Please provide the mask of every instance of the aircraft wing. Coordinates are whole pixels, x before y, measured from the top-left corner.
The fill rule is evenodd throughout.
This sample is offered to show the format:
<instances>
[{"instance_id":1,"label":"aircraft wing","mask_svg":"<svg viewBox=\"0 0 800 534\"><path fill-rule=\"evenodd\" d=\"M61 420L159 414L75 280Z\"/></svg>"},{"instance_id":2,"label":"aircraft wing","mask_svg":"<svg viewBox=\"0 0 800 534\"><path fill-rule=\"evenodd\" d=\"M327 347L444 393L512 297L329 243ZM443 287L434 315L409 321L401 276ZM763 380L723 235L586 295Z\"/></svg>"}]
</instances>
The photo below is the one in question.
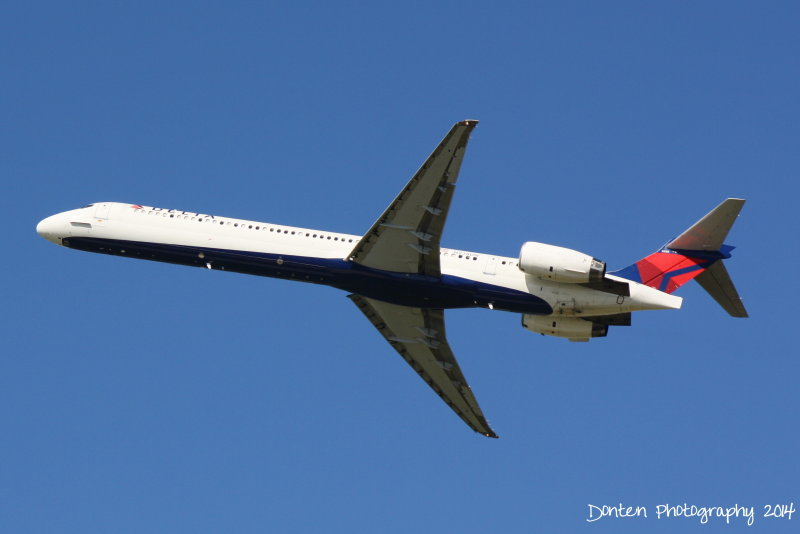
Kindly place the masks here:
<instances>
[{"instance_id":1,"label":"aircraft wing","mask_svg":"<svg viewBox=\"0 0 800 534\"><path fill-rule=\"evenodd\" d=\"M477 120L465 120L455 124L438 146L391 204L356 245L348 257L351 261L372 268L389 271L428 275L436 277L440 276L440 241L449 209L460 167L471 131L477 124Z\"/></svg>"},{"instance_id":2,"label":"aircraft wing","mask_svg":"<svg viewBox=\"0 0 800 534\"><path fill-rule=\"evenodd\" d=\"M393 347L456 414L475 431L489 437L498 437L488 424L446 340L443 309L425 309L395 305L357 295L348 295L352 300Z\"/></svg>"}]
</instances>

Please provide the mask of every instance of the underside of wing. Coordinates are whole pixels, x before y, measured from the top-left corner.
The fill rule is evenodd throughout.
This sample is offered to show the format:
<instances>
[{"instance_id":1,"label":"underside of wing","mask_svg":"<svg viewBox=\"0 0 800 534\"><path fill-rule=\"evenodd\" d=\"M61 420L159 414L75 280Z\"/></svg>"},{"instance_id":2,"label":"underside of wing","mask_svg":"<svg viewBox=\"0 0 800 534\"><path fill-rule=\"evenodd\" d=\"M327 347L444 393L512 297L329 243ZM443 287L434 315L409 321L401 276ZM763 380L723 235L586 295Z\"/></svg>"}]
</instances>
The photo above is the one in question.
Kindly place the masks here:
<instances>
[{"instance_id":1,"label":"underside of wing","mask_svg":"<svg viewBox=\"0 0 800 534\"><path fill-rule=\"evenodd\" d=\"M397 272L440 276L440 241L462 161L470 134L477 124L476 120L465 120L455 124L450 131L405 187L349 254L349 260L370 268Z\"/></svg>"},{"instance_id":2,"label":"underside of wing","mask_svg":"<svg viewBox=\"0 0 800 534\"><path fill-rule=\"evenodd\" d=\"M425 309L395 305L356 295L348 296L359 308L384 337L420 376L461 419L475 431L488 437L498 437L488 424L446 340L443 309Z\"/></svg>"}]
</instances>

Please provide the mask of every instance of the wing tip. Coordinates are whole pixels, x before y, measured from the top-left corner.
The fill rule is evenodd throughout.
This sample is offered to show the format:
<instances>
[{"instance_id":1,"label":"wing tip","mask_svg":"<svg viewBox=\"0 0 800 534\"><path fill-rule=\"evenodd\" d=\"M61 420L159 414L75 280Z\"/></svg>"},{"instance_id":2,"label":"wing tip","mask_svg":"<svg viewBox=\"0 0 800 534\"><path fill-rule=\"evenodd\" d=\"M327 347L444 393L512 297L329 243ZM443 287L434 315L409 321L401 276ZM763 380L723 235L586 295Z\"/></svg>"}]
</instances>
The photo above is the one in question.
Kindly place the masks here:
<instances>
[{"instance_id":1,"label":"wing tip","mask_svg":"<svg viewBox=\"0 0 800 534\"><path fill-rule=\"evenodd\" d=\"M489 438L499 439L499 437L481 414L479 420L480 425L475 424L459 413L459 416L477 433Z\"/></svg>"}]
</instances>

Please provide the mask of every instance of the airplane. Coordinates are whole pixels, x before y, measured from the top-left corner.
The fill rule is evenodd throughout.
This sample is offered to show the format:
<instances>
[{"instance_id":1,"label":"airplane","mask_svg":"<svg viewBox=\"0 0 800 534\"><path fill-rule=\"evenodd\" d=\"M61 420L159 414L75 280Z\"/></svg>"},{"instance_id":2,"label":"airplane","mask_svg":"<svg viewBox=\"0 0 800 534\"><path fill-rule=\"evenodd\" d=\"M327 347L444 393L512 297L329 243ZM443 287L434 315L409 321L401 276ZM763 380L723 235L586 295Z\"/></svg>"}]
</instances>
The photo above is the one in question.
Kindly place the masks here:
<instances>
[{"instance_id":1,"label":"airplane","mask_svg":"<svg viewBox=\"0 0 800 534\"><path fill-rule=\"evenodd\" d=\"M484 308L521 314L522 326L532 332L579 341L606 336L610 326L630 326L632 311L681 308L682 299L671 293L694 278L732 317L748 317L745 307L722 261L729 258L734 247L723 243L745 201L734 197L725 200L687 230L650 255L621 270L607 272L606 263L579 251L537 242L523 243L518 258L444 248L440 242L469 138L478 121L466 120L456 123L405 186L364 235L353 235L135 204L99 202L53 215L39 222L36 229L39 235L58 245L77 250L327 285L347 291L352 302L435 393L474 431L488 437L498 437L488 423L448 343L443 311L455 308Z\"/></svg>"}]
</instances>

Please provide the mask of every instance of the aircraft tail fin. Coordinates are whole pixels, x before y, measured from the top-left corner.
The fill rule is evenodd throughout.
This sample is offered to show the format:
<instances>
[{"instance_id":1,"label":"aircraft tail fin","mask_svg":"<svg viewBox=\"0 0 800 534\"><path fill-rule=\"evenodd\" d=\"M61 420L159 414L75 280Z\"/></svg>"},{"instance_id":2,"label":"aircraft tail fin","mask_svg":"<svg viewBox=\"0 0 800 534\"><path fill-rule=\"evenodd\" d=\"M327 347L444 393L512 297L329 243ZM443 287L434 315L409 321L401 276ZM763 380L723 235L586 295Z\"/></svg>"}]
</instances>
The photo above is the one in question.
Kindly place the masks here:
<instances>
[{"instance_id":1,"label":"aircraft tail fin","mask_svg":"<svg viewBox=\"0 0 800 534\"><path fill-rule=\"evenodd\" d=\"M733 317L747 317L747 313L732 281L721 261L731 257L730 253L735 247L723 243L746 200L730 198L723 202L679 236L668 243L658 251L619 271L610 273L640 283L667 293L671 293L694 278Z\"/></svg>"}]
</instances>

